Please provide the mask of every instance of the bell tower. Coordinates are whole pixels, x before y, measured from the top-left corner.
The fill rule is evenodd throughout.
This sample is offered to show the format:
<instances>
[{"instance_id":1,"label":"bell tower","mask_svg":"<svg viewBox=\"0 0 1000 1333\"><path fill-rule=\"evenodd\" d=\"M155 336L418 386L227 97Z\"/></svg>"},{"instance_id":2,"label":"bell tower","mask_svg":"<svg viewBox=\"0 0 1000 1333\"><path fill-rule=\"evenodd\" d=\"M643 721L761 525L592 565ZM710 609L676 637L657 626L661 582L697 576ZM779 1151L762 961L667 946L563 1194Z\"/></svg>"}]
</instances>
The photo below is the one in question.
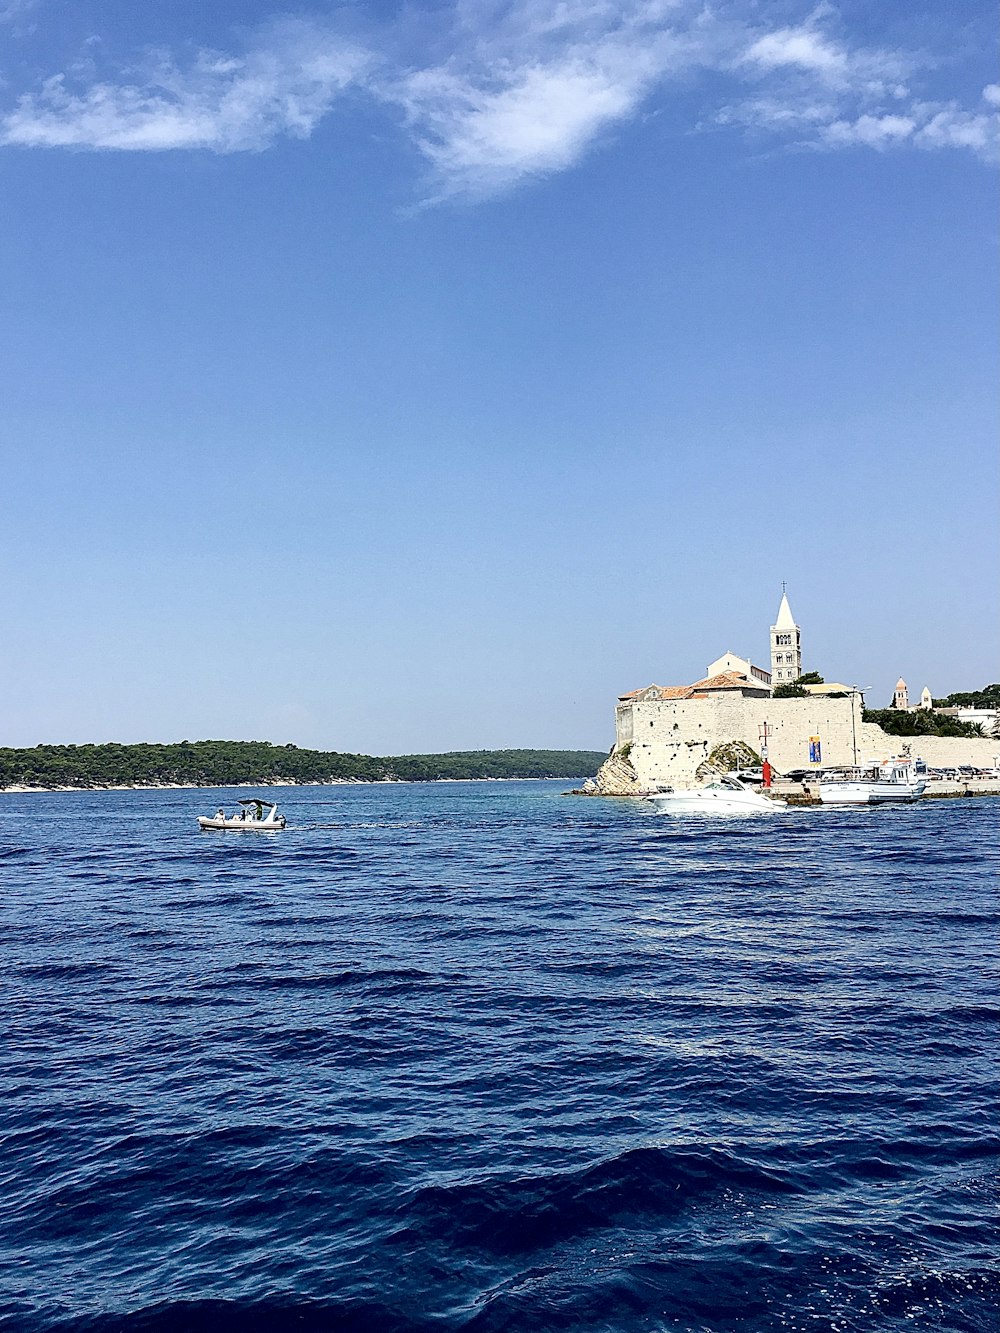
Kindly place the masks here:
<instances>
[{"instance_id":1,"label":"bell tower","mask_svg":"<svg viewBox=\"0 0 1000 1333\"><path fill-rule=\"evenodd\" d=\"M788 601L783 582L783 593L776 620L770 630L772 685L786 684L795 680L802 674L801 641L800 627L795 623Z\"/></svg>"}]
</instances>

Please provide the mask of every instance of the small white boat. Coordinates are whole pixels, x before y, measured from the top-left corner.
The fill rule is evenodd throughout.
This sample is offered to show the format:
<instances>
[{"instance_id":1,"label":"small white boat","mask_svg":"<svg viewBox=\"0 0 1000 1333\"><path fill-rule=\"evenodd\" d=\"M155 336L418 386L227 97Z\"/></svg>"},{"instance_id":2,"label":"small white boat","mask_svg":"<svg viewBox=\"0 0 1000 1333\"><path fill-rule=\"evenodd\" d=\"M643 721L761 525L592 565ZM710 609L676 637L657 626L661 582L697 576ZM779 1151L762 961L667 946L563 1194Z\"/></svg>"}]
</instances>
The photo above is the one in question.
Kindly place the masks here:
<instances>
[{"instance_id":1,"label":"small white boat","mask_svg":"<svg viewBox=\"0 0 1000 1333\"><path fill-rule=\"evenodd\" d=\"M730 774L725 774L703 786L689 790L667 790L643 798L660 813L673 814L742 814L773 813L785 808L785 802L767 797L752 789Z\"/></svg>"},{"instance_id":2,"label":"small white boat","mask_svg":"<svg viewBox=\"0 0 1000 1333\"><path fill-rule=\"evenodd\" d=\"M284 829L286 824L285 817L277 812L276 804L259 798L250 798L239 801L240 810L229 817L221 807L214 817L198 817L198 824L202 830L230 831L272 831Z\"/></svg>"},{"instance_id":3,"label":"small white boat","mask_svg":"<svg viewBox=\"0 0 1000 1333\"><path fill-rule=\"evenodd\" d=\"M819 782L819 794L821 803L839 805L864 805L916 800L925 792L926 784L922 776L918 775L911 760L907 759L887 760L869 770L845 770L844 776L829 776Z\"/></svg>"}]
</instances>

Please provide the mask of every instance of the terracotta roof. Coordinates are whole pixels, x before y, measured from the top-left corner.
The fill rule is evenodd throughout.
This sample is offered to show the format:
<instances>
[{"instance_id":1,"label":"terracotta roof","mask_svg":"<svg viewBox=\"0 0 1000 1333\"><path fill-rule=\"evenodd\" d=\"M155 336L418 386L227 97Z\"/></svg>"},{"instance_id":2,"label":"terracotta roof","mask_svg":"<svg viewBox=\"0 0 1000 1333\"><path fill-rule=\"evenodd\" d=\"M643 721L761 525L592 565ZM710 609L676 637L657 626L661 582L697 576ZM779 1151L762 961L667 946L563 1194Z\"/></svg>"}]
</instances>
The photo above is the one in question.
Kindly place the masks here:
<instances>
[{"instance_id":1,"label":"terracotta roof","mask_svg":"<svg viewBox=\"0 0 1000 1333\"><path fill-rule=\"evenodd\" d=\"M689 686L671 687L663 687L653 684L619 696L619 701L623 702L643 696L652 694L661 699L680 699L688 697L693 689Z\"/></svg>"},{"instance_id":2,"label":"terracotta roof","mask_svg":"<svg viewBox=\"0 0 1000 1333\"><path fill-rule=\"evenodd\" d=\"M645 696L662 700L681 700L696 697L707 697L708 692L731 689L753 688L759 690L766 687L763 682L736 672L726 672L698 681L691 685L683 686L664 687L653 684L619 696L619 702L625 702Z\"/></svg>"},{"instance_id":3,"label":"terracotta roof","mask_svg":"<svg viewBox=\"0 0 1000 1333\"><path fill-rule=\"evenodd\" d=\"M741 673L733 672L725 672L720 674L697 681L689 689L707 690L737 688L748 685L760 687L763 682L755 681Z\"/></svg>"}]
</instances>

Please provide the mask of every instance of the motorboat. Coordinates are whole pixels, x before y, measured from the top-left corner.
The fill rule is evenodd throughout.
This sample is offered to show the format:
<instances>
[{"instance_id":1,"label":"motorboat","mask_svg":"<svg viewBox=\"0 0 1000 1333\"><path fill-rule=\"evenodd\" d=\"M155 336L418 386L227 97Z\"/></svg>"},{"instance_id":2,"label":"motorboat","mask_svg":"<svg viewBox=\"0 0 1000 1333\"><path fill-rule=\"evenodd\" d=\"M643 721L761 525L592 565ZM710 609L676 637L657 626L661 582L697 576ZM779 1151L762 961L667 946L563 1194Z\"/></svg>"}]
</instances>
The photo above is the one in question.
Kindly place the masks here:
<instances>
[{"instance_id":1,"label":"motorboat","mask_svg":"<svg viewBox=\"0 0 1000 1333\"><path fill-rule=\"evenodd\" d=\"M286 825L285 817L278 813L276 804L259 798L247 798L239 801L239 809L232 815L227 815L221 806L214 817L198 817L198 824L202 830L228 831L272 831L284 829Z\"/></svg>"},{"instance_id":2,"label":"motorboat","mask_svg":"<svg viewBox=\"0 0 1000 1333\"><path fill-rule=\"evenodd\" d=\"M883 762L869 769L848 769L839 774L824 775L819 784L820 803L836 805L873 805L891 802L911 802L920 797L926 789L926 782L910 759L891 759Z\"/></svg>"},{"instance_id":3,"label":"motorboat","mask_svg":"<svg viewBox=\"0 0 1000 1333\"><path fill-rule=\"evenodd\" d=\"M701 786L688 790L666 789L643 798L661 814L741 814L774 813L784 808L786 803L763 795L730 774L724 774Z\"/></svg>"}]
</instances>

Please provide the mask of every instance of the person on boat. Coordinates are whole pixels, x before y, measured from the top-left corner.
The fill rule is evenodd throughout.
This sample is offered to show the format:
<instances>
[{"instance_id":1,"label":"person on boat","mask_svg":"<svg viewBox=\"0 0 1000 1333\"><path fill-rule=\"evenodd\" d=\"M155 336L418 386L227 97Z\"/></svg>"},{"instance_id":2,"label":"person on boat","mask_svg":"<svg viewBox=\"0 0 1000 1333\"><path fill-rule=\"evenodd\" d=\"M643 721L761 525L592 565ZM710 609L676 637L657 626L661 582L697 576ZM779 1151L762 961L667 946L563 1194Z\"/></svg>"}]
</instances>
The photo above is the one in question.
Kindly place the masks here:
<instances>
[{"instance_id":1,"label":"person on boat","mask_svg":"<svg viewBox=\"0 0 1000 1333\"><path fill-rule=\"evenodd\" d=\"M217 820L224 821L225 819L225 814L224 809L220 806L215 817Z\"/></svg>"}]
</instances>

